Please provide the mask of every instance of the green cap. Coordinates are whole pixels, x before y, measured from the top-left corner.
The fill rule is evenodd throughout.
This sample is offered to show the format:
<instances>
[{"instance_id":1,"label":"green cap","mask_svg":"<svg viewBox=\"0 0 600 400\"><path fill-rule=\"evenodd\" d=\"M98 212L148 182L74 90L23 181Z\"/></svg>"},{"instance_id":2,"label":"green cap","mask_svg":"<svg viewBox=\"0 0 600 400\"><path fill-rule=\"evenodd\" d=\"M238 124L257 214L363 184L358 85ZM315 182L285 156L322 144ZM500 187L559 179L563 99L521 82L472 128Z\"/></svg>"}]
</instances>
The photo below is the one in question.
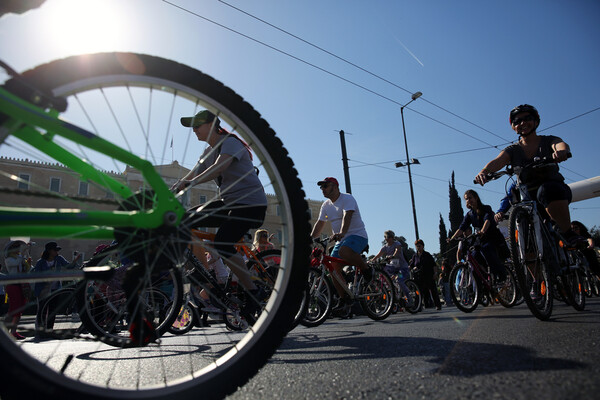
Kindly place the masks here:
<instances>
[{"instance_id":1,"label":"green cap","mask_svg":"<svg viewBox=\"0 0 600 400\"><path fill-rule=\"evenodd\" d=\"M195 116L191 117L182 117L180 120L182 125L186 127L196 127L208 122L212 122L215 118L214 114L207 110L199 111Z\"/></svg>"}]
</instances>

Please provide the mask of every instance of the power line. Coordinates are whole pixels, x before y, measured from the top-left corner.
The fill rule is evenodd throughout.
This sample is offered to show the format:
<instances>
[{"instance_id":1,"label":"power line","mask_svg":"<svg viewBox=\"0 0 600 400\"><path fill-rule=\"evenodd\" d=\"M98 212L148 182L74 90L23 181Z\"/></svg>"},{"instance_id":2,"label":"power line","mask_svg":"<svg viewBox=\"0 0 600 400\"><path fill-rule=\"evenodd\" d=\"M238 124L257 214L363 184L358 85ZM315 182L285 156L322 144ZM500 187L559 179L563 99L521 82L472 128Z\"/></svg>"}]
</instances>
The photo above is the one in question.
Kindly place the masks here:
<instances>
[{"instance_id":1,"label":"power line","mask_svg":"<svg viewBox=\"0 0 600 400\"><path fill-rule=\"evenodd\" d=\"M395 104L403 107L403 104L367 87L350 80L319 66L243 33L201 15L183 7L177 5L167 0L162 1L181 10L197 17L257 43L325 73ZM246 15L282 32L315 48L387 83L408 93L412 92L354 63L281 28L253 15L222 0L218 1ZM469 134L448 124L406 106L406 108L422 116L472 139L485 144L490 148L494 148L498 149L500 145L493 145L475 136ZM430 101L423 98L424 101L457 118L505 141L506 139ZM600 107L594 109L571 118L541 130L539 132L544 131L573 120L600 109ZM485 147L479 149L460 151L436 155L422 156L419 158L433 157L477 150L486 149ZM563 167L566 170L585 178L585 176Z\"/></svg>"},{"instance_id":2,"label":"power line","mask_svg":"<svg viewBox=\"0 0 600 400\"><path fill-rule=\"evenodd\" d=\"M217 0L220 2L238 11L275 29L300 41L329 55L368 74L380 80L406 92L410 94L415 93L387 79L348 60L305 39L254 15L246 11L232 5L222 0ZM504 140L504 138L494 133L489 130L474 123L422 97L423 100L431 105L460 119L492 135Z\"/></svg>"},{"instance_id":3,"label":"power line","mask_svg":"<svg viewBox=\"0 0 600 400\"><path fill-rule=\"evenodd\" d=\"M252 41L309 66L343 81L399 106L403 106L404 104L367 87L335 73L317 65L278 48L229 27L220 23L203 16L190 10L175 4L167 0L162 0L163 2L206 21ZM424 117L442 125L466 136L490 146L494 146L493 145L465 132L415 110L408 107L406 108ZM387 82L393 85L400 88L400 87L391 82ZM408 91L405 89L401 88L403 90ZM444 109L438 106L440 109ZM384 80L384 78L379 78Z\"/></svg>"}]
</instances>

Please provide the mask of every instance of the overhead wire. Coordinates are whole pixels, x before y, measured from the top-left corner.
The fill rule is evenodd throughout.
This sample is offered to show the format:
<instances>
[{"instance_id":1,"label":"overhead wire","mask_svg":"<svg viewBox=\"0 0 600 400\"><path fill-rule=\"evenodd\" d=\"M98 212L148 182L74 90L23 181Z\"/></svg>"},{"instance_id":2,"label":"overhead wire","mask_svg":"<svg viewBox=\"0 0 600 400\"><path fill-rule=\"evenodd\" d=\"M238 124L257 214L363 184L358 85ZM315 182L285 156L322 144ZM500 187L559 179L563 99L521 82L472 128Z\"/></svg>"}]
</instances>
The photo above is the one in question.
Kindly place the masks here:
<instances>
[{"instance_id":1,"label":"overhead wire","mask_svg":"<svg viewBox=\"0 0 600 400\"><path fill-rule=\"evenodd\" d=\"M197 17L234 33L305 64L379 97L400 106L404 104L391 98L317 65L241 32L173 3L167 0L161 0L172 6ZM412 93L411 91L328 50L250 13L223 0L217 0L221 3L300 41L360 70L382 81L408 93ZM405 107L419 115L477 141L485 144L489 147L444 153L418 157L421 158L436 157L446 155L495 148L497 149L511 142L499 145L494 145L483 140L466 132L409 107ZM445 108L430 101L423 97L421 97L423 101L445 112L502 140L506 140L505 138ZM589 114L600 109L600 106L594 109L578 115L541 130L539 132L544 131ZM577 175L585 178L585 176L567 168L563 168Z\"/></svg>"}]
</instances>

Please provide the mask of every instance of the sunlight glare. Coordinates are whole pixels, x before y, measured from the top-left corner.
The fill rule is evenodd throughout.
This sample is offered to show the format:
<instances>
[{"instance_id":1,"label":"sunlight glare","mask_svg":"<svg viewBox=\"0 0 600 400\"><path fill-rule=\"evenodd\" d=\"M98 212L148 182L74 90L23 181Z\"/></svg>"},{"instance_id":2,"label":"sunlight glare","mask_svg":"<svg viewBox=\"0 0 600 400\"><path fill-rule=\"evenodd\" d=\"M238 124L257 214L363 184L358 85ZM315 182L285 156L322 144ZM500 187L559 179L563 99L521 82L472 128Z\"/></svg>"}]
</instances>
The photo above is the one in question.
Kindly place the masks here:
<instances>
[{"instance_id":1,"label":"sunlight glare","mask_svg":"<svg viewBox=\"0 0 600 400\"><path fill-rule=\"evenodd\" d=\"M124 18L116 12L110 0L54 0L47 4L47 14L45 30L58 50L70 54L95 52L113 50L123 38L123 33L121 29L124 25Z\"/></svg>"}]
</instances>

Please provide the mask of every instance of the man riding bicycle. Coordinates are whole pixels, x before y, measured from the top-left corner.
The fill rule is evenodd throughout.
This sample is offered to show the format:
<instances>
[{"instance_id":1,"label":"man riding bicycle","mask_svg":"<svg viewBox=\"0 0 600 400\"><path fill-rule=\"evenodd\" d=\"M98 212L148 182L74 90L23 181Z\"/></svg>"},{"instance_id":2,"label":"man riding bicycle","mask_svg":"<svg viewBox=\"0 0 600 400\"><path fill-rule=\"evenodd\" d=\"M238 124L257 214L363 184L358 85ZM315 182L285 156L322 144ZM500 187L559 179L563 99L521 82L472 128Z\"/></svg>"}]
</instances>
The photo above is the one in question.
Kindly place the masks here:
<instances>
[{"instance_id":1,"label":"man riding bicycle","mask_svg":"<svg viewBox=\"0 0 600 400\"><path fill-rule=\"evenodd\" d=\"M340 192L337 179L330 176L317 183L327 200L322 204L319 217L312 230L311 237L318 238L328 220L331 224L333 234L331 238L337 242L330 256L343 259L346 263L332 263L336 274L343 276L341 272L344 265L353 265L360 269L366 281L370 281L373 275L371 270L360 255L368 245L368 236L356 201L351 194ZM352 301L336 279L331 279L340 297L340 301L333 311L338 311L346 309L351 305Z\"/></svg>"},{"instance_id":2,"label":"man riding bicycle","mask_svg":"<svg viewBox=\"0 0 600 400\"><path fill-rule=\"evenodd\" d=\"M536 131L540 123L540 117L536 108L527 104L516 106L510 113L509 118L513 130L518 133L519 137L518 143L508 146L494 159L487 163L475 178L476 182L483 186L487 181L487 174L495 172L508 165L517 166L525 166L532 162L535 157L547 158L558 163L566 160L570 154L570 148L561 138L554 136L538 135ZM573 243L577 241L578 237L571 227L570 215L568 206L572 198L570 187L564 183L564 177L560 174L558 164L547 167L533 169L521 178L528 188L533 199L537 199L551 219L556 222L561 234L568 242Z\"/></svg>"}]
</instances>

